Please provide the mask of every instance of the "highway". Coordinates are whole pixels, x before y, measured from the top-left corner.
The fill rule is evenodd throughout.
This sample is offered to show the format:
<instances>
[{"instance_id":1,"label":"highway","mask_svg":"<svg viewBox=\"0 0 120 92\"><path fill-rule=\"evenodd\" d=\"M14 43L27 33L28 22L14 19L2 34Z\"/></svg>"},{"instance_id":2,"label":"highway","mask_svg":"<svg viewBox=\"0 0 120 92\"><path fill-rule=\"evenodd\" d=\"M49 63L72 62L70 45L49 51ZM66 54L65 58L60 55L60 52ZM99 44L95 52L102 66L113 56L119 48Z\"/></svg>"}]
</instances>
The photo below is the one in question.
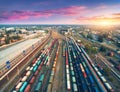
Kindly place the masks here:
<instances>
[{"instance_id":1,"label":"highway","mask_svg":"<svg viewBox=\"0 0 120 92\"><path fill-rule=\"evenodd\" d=\"M23 52L23 50L25 50L30 47L32 48L32 45L39 41L40 43L40 39L36 38L37 39L29 39L23 42L16 44L5 49L0 51L0 66L5 64L7 60L8 61L9 61Z\"/></svg>"}]
</instances>

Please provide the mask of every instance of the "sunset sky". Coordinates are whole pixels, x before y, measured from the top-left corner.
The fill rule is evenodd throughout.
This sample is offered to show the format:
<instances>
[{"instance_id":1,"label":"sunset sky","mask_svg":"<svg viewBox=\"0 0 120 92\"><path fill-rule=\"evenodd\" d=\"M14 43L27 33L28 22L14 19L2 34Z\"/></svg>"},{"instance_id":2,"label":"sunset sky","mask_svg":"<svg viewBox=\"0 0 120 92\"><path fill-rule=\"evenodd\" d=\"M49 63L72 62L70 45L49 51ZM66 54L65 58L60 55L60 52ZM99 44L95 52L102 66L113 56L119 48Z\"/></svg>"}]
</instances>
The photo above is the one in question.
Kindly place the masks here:
<instances>
[{"instance_id":1,"label":"sunset sky","mask_svg":"<svg viewBox=\"0 0 120 92\"><path fill-rule=\"evenodd\" d=\"M0 24L120 24L120 0L0 0Z\"/></svg>"}]
</instances>

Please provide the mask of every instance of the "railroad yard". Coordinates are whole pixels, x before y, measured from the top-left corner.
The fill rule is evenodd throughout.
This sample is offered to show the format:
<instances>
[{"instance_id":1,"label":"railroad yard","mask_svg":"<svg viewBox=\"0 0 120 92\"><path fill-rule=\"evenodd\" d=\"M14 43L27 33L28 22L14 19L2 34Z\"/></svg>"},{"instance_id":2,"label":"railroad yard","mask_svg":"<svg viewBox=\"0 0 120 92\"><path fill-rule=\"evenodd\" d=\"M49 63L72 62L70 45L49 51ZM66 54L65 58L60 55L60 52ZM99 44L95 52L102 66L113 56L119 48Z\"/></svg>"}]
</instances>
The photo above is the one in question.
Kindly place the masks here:
<instances>
[{"instance_id":1,"label":"railroad yard","mask_svg":"<svg viewBox=\"0 0 120 92\"><path fill-rule=\"evenodd\" d=\"M114 92L114 90L110 83L107 80L102 74L96 66L92 61L86 52L83 48L84 47L79 46L76 42L72 37L63 37L65 38L60 37L60 33L57 37L53 36L57 34L57 32L52 32L52 38L47 42L45 46L38 51L39 53L36 57L31 60L21 71L18 71L21 73L19 73L17 78L10 87L6 87L9 88L4 90L7 92Z\"/></svg>"},{"instance_id":2,"label":"railroad yard","mask_svg":"<svg viewBox=\"0 0 120 92\"><path fill-rule=\"evenodd\" d=\"M0 0L0 92L120 92L120 0Z\"/></svg>"}]
</instances>

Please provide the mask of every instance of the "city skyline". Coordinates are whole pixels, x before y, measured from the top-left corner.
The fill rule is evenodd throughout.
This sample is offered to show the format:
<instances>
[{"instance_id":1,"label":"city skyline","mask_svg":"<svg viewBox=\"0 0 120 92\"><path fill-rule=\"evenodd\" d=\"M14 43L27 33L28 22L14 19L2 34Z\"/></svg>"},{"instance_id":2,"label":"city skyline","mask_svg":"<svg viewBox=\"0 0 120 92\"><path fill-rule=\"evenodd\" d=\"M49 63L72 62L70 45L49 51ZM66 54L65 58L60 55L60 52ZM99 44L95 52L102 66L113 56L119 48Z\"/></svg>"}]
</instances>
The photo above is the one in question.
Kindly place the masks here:
<instances>
[{"instance_id":1,"label":"city skyline","mask_svg":"<svg viewBox=\"0 0 120 92\"><path fill-rule=\"evenodd\" d=\"M35 1L30 0L26 0L22 1L16 0L13 2L12 2L9 0L3 0L5 1L0 1L0 24L101 24L105 25L116 24L120 24L119 22L120 20L120 1L118 0L110 0L112 1L106 0L86 0L88 1L82 0L60 0L50 0L52 1L46 0L33 0Z\"/></svg>"}]
</instances>

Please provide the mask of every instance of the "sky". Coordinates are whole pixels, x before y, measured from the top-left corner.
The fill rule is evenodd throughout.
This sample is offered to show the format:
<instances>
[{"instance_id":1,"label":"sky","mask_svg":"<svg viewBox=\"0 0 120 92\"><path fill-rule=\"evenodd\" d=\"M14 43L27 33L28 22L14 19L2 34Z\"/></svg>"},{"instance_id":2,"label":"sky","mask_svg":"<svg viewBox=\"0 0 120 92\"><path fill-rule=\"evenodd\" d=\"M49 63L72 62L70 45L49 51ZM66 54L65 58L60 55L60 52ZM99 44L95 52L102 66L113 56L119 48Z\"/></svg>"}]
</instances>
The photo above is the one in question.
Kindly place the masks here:
<instances>
[{"instance_id":1,"label":"sky","mask_svg":"<svg viewBox=\"0 0 120 92\"><path fill-rule=\"evenodd\" d=\"M120 0L0 0L0 24L105 24L103 25L112 24L120 24Z\"/></svg>"}]
</instances>

